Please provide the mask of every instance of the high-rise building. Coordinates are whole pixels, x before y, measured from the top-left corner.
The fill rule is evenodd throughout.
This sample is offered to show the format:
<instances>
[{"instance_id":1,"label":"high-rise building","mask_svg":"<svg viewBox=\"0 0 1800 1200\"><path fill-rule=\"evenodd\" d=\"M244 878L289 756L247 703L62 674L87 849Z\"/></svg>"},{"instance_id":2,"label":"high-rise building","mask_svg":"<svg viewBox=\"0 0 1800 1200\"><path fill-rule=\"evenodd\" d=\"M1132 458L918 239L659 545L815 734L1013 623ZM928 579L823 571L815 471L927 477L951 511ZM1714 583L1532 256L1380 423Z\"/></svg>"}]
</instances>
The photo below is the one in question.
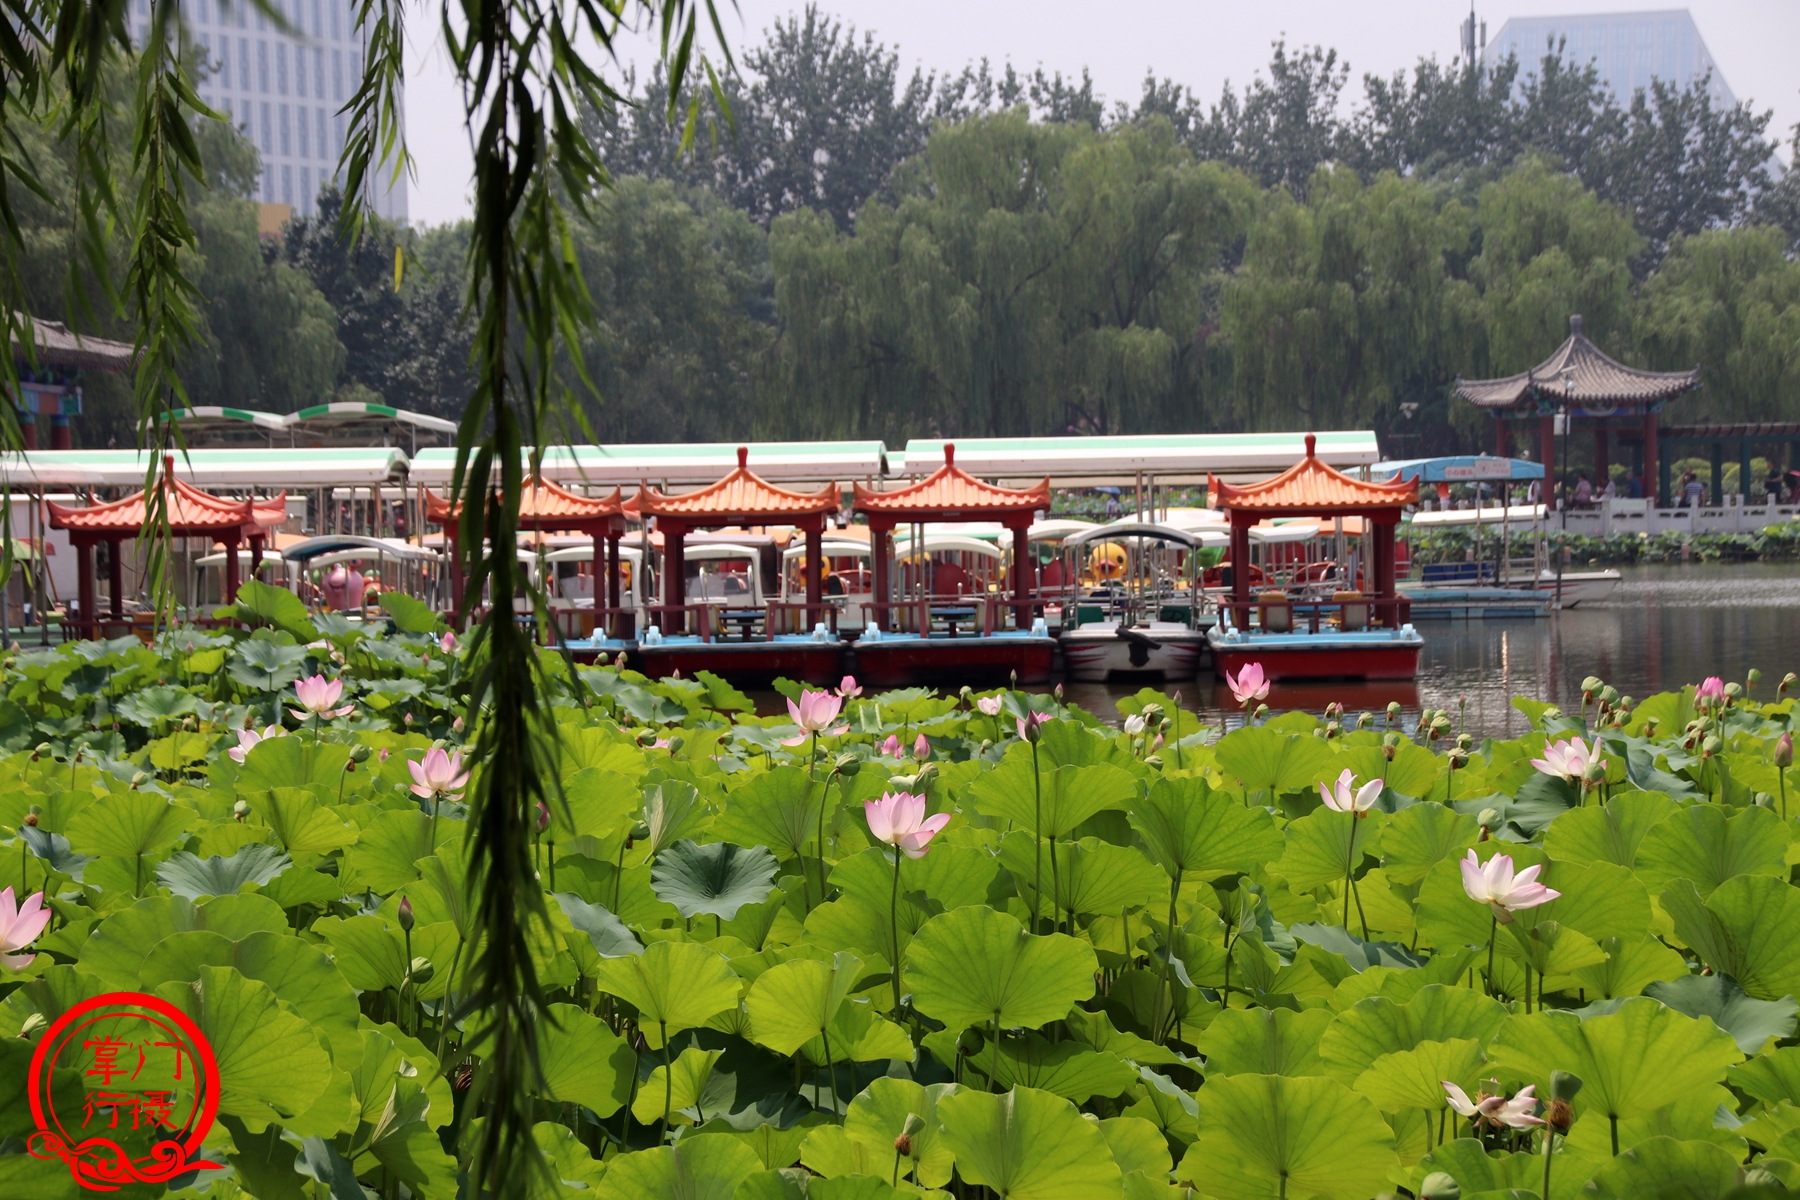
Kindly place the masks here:
<instances>
[{"instance_id":1,"label":"high-rise building","mask_svg":"<svg viewBox=\"0 0 1800 1200\"><path fill-rule=\"evenodd\" d=\"M276 9L284 14L292 32L281 32L262 12L241 1L199 0L185 10L194 15L192 32L213 68L199 88L203 101L228 115L260 151L263 168L256 198L267 204L287 204L302 216L314 213L319 191L336 176L338 159L346 136L347 118L338 111L358 87L364 52L363 31L356 25L354 0L273 0ZM374 202L377 213L400 223L408 217L405 181L390 189L383 171ZM149 0L130 0L141 34L150 14Z\"/></svg>"},{"instance_id":2,"label":"high-rise building","mask_svg":"<svg viewBox=\"0 0 1800 1200\"><path fill-rule=\"evenodd\" d=\"M1628 104L1634 91L1648 88L1653 77L1683 87L1710 74L1709 88L1715 106L1732 107L1736 102L1687 9L1585 15L1509 18L1486 48L1482 59L1489 67L1513 53L1519 60L1521 78L1534 73L1544 55L1560 44L1566 60L1583 67L1591 63L1622 104Z\"/></svg>"}]
</instances>

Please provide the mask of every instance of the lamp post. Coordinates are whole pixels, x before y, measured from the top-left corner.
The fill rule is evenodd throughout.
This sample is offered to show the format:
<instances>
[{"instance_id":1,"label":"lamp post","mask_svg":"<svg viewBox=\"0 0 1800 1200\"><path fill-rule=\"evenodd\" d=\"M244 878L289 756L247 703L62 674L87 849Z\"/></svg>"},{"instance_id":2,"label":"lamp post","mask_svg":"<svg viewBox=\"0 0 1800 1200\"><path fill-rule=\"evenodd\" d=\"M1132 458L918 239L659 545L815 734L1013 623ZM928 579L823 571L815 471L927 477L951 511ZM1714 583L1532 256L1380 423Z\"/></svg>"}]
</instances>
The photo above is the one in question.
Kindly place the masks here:
<instances>
[{"instance_id":1,"label":"lamp post","mask_svg":"<svg viewBox=\"0 0 1800 1200\"><path fill-rule=\"evenodd\" d=\"M1569 443L1572 439L1572 401L1576 388L1576 381L1572 370L1564 373L1565 392L1562 407L1563 443L1559 503L1561 514L1561 533L1559 537L1556 570L1556 607L1559 613L1562 606L1564 564L1566 556L1566 543L1568 500L1566 480L1568 468Z\"/></svg>"}]
</instances>

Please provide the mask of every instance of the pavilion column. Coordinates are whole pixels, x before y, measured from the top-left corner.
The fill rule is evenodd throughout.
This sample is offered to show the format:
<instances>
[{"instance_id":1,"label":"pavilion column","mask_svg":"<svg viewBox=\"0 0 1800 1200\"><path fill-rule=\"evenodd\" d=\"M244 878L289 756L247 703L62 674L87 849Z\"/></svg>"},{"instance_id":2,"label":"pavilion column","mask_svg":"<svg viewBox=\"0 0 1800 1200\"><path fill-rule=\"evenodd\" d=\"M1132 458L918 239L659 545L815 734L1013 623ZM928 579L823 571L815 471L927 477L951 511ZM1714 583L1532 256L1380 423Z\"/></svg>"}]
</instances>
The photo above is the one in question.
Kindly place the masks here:
<instances>
[{"instance_id":1,"label":"pavilion column","mask_svg":"<svg viewBox=\"0 0 1800 1200\"><path fill-rule=\"evenodd\" d=\"M225 591L222 600L222 604L231 604L235 602L239 585L240 575L238 560L238 550L240 539L239 530L232 530L227 533L224 543L226 556Z\"/></svg>"},{"instance_id":2,"label":"pavilion column","mask_svg":"<svg viewBox=\"0 0 1800 1200\"><path fill-rule=\"evenodd\" d=\"M1036 590L1036 565L1030 551L1029 530L1031 522L1028 515L1026 520L1012 525L1014 552L1015 612L1015 626L1020 629L1030 628L1033 595Z\"/></svg>"},{"instance_id":3,"label":"pavilion column","mask_svg":"<svg viewBox=\"0 0 1800 1200\"><path fill-rule=\"evenodd\" d=\"M458 544L450 525L446 524L446 549L448 554L447 567L451 598L451 607L456 623L460 624L463 616L466 581L462 570Z\"/></svg>"},{"instance_id":4,"label":"pavilion column","mask_svg":"<svg viewBox=\"0 0 1800 1200\"><path fill-rule=\"evenodd\" d=\"M1395 586L1396 528L1394 524L1372 522L1374 535L1374 570L1377 610L1384 615L1386 624L1390 627L1397 625L1397 609L1394 605Z\"/></svg>"},{"instance_id":5,"label":"pavilion column","mask_svg":"<svg viewBox=\"0 0 1800 1200\"><path fill-rule=\"evenodd\" d=\"M814 610L822 601L822 581L824 570L822 558L822 530L823 518L819 517L805 531L805 601L809 608L807 620L815 620Z\"/></svg>"},{"instance_id":6,"label":"pavilion column","mask_svg":"<svg viewBox=\"0 0 1800 1200\"><path fill-rule=\"evenodd\" d=\"M266 540L261 528L257 527L256 531L251 533L248 539L250 550L250 556L249 579L260 581L260 572Z\"/></svg>"},{"instance_id":7,"label":"pavilion column","mask_svg":"<svg viewBox=\"0 0 1800 1200\"><path fill-rule=\"evenodd\" d=\"M1547 503L1555 485L1553 472L1556 454L1555 427L1555 419L1553 415L1545 415L1539 418L1540 432L1540 464L1544 467L1546 488L1545 499Z\"/></svg>"},{"instance_id":8,"label":"pavilion column","mask_svg":"<svg viewBox=\"0 0 1800 1200\"><path fill-rule=\"evenodd\" d=\"M108 542L109 604L111 615L115 618L122 618L123 590L122 551L122 540L114 539ZM90 560L88 566L90 592L92 587L92 568ZM84 616L90 616L88 611L84 606Z\"/></svg>"},{"instance_id":9,"label":"pavilion column","mask_svg":"<svg viewBox=\"0 0 1800 1200\"><path fill-rule=\"evenodd\" d=\"M875 605L886 605L889 601L889 527L885 524L871 520L871 592ZM884 616L877 621L880 628L887 629L887 622Z\"/></svg>"},{"instance_id":10,"label":"pavilion column","mask_svg":"<svg viewBox=\"0 0 1800 1200\"><path fill-rule=\"evenodd\" d=\"M595 609L602 607L604 594L602 585L604 568L607 561L606 548L606 531L604 527L596 527L592 533L593 551L591 570L591 595Z\"/></svg>"},{"instance_id":11,"label":"pavilion column","mask_svg":"<svg viewBox=\"0 0 1800 1200\"><path fill-rule=\"evenodd\" d=\"M1250 598L1250 557L1249 518L1234 511L1232 515L1231 540L1232 594L1234 603L1233 622L1240 629L1247 628Z\"/></svg>"},{"instance_id":12,"label":"pavilion column","mask_svg":"<svg viewBox=\"0 0 1800 1200\"><path fill-rule=\"evenodd\" d=\"M1495 420L1493 454L1498 457L1510 457L1510 440L1508 428L1504 418L1497 416Z\"/></svg>"},{"instance_id":13,"label":"pavilion column","mask_svg":"<svg viewBox=\"0 0 1800 1200\"><path fill-rule=\"evenodd\" d=\"M1596 498L1609 480L1610 466L1610 441L1607 426L1602 422L1596 422L1594 429L1595 441L1595 469L1594 490Z\"/></svg>"},{"instance_id":14,"label":"pavilion column","mask_svg":"<svg viewBox=\"0 0 1800 1200\"><path fill-rule=\"evenodd\" d=\"M670 607L679 607L684 603L685 585L685 526L671 523L663 529L664 535L664 604Z\"/></svg>"},{"instance_id":15,"label":"pavilion column","mask_svg":"<svg viewBox=\"0 0 1800 1200\"><path fill-rule=\"evenodd\" d=\"M90 541L83 539L74 542L77 555L78 577L78 600L80 611L80 626L90 638L98 637L98 630L95 595L93 559L93 547Z\"/></svg>"},{"instance_id":16,"label":"pavilion column","mask_svg":"<svg viewBox=\"0 0 1800 1200\"><path fill-rule=\"evenodd\" d=\"M606 606L612 608L620 608L621 600L620 558L619 549L620 536L612 532L606 539Z\"/></svg>"}]
</instances>

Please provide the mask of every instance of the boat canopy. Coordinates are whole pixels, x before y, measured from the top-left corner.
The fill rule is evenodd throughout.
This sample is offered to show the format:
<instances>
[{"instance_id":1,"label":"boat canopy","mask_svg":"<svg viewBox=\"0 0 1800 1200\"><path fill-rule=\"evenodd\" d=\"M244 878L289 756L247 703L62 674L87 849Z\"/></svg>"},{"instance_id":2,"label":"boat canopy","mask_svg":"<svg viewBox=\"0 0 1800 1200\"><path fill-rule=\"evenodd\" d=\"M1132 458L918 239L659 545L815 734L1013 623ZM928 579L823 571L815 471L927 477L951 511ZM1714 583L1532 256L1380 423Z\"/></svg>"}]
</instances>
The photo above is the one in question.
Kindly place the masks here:
<instances>
[{"instance_id":1,"label":"boat canopy","mask_svg":"<svg viewBox=\"0 0 1800 1200\"><path fill-rule=\"evenodd\" d=\"M402 540L352 535L320 535L293 542L281 551L282 558L308 565L328 554L353 558L375 556L410 561L435 562L440 560L440 554L435 550Z\"/></svg>"},{"instance_id":2,"label":"boat canopy","mask_svg":"<svg viewBox=\"0 0 1800 1200\"><path fill-rule=\"evenodd\" d=\"M543 476L566 486L635 486L647 480L660 486L711 484L732 471L739 443L650 443L546 447L542 465ZM888 474L886 450L880 441L778 442L748 443L749 456L762 478L780 483L827 482L855 478L880 478ZM445 487L452 481L456 452L453 448L421 449L413 464L412 480L432 486Z\"/></svg>"},{"instance_id":3,"label":"boat canopy","mask_svg":"<svg viewBox=\"0 0 1800 1200\"><path fill-rule=\"evenodd\" d=\"M997 560L1004 556L1002 549L994 543L966 535L952 534L937 534L928 532L919 543L924 553L966 553ZM898 558L907 556L913 553L912 539L897 534L892 543L893 553Z\"/></svg>"},{"instance_id":4,"label":"boat canopy","mask_svg":"<svg viewBox=\"0 0 1800 1200\"><path fill-rule=\"evenodd\" d=\"M1202 546L1203 540L1193 532L1162 524L1138 522L1095 527L1064 539L1063 546L1068 549L1091 543L1102 543L1120 539L1158 540L1190 548Z\"/></svg>"},{"instance_id":5,"label":"boat canopy","mask_svg":"<svg viewBox=\"0 0 1800 1200\"><path fill-rule=\"evenodd\" d=\"M1526 524L1546 519L1548 510L1544 504L1534 505L1492 506L1483 508L1457 509L1413 513L1409 523L1415 527L1432 528L1484 524L1500 524L1504 521Z\"/></svg>"},{"instance_id":6,"label":"boat canopy","mask_svg":"<svg viewBox=\"0 0 1800 1200\"><path fill-rule=\"evenodd\" d=\"M1304 452L1303 435L1295 433L1251 433L1243 434L1158 434L1092 437L963 438L954 441L956 462L972 474L1002 480L1036 480L1048 474L1058 486L1075 487L1114 484L1139 474L1154 475L1158 483L1204 482L1209 474L1238 478L1260 477L1293 464ZM1363 467L1378 461L1380 454L1374 431L1332 431L1316 434L1318 457L1337 468ZM945 462L943 439L914 439L908 441L903 460L906 473L925 476Z\"/></svg>"},{"instance_id":7,"label":"boat canopy","mask_svg":"<svg viewBox=\"0 0 1800 1200\"><path fill-rule=\"evenodd\" d=\"M821 556L825 558L868 557L871 551L870 543L857 539L835 539L827 538L821 542ZM783 561L791 561L805 557L806 547L803 542L792 542L782 553Z\"/></svg>"},{"instance_id":8,"label":"boat canopy","mask_svg":"<svg viewBox=\"0 0 1800 1200\"><path fill-rule=\"evenodd\" d=\"M1429 483L1471 483L1487 481L1514 481L1543 479L1545 470L1541 464L1527 460L1487 455L1465 455L1380 462L1370 468L1371 477L1380 480L1418 480Z\"/></svg>"},{"instance_id":9,"label":"boat canopy","mask_svg":"<svg viewBox=\"0 0 1800 1200\"><path fill-rule=\"evenodd\" d=\"M249 446L234 448L199 449L173 455L175 477L204 488L227 487L272 490L278 487L305 489L343 485L365 486L405 480L408 464L406 453L395 447L354 448L275 448ZM149 459L147 453L133 450L37 450L0 456L0 482L16 487L143 487Z\"/></svg>"}]
</instances>

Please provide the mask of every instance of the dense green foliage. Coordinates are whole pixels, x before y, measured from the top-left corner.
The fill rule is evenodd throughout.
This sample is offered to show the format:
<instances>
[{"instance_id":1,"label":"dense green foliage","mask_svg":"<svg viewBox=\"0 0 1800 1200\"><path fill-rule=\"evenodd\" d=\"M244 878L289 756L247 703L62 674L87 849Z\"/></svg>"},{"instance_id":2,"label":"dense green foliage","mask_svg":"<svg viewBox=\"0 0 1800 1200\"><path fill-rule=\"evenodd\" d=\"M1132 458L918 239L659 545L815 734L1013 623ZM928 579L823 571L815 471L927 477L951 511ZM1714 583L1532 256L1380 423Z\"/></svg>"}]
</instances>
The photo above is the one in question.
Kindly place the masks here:
<instances>
[{"instance_id":1,"label":"dense green foliage","mask_svg":"<svg viewBox=\"0 0 1800 1200\"><path fill-rule=\"evenodd\" d=\"M1554 1196L1654 1194L1670 1177L1719 1196L1751 1173L1800 1187L1791 838L1780 746L1795 702L1756 702L1737 684L1629 700L1594 682L1579 714L1520 700L1534 731L1511 741L1459 739L1451 716L1425 714L1413 728L1297 712L1219 732L1153 691L1121 703L1123 730L1047 696L898 693L848 698L814 739L714 677L667 681L545 658L560 784L528 837L543 915L526 919L526 946L546 994L534 1106L542 1175L521 1170L515 1196L776 1198L927 1191L1031 1197L1238 1197L1419 1195L1440 1171L1470 1194L1501 1187ZM483 660L443 646L431 617L398 601L391 631L306 616L280 592L251 585L238 612L259 628L13 652L3 663L0 884L48 895L55 914L28 967L0 972L0 1028L20 1049L75 1000L114 987L158 992L194 1014L225 1067L216 1173L197 1198L377 1195L453 1200L485 1108L469 1089L484 1068L480 1015L456 1008L477 943L461 780L416 796L420 759L482 736L454 719ZM1547 1165L1543 1133L1457 1116L1442 1086L1549 1100L1557 1071L1582 1080ZM1533 865L1559 897L1500 922L1466 894L1457 859ZM917 858L892 853L863 803L905 790L946 823ZM75 1196L60 1163L34 1160L13 1140L0 1155L0 1196ZM337 677L350 715L294 721L294 681L317 671ZM1606 765L1557 775L1533 765L1571 737L1591 738ZM1372 787L1362 816L1323 806L1318 786L1344 773ZM4 1134L21 1134L23 1070L0 1074Z\"/></svg>"},{"instance_id":2,"label":"dense green foliage","mask_svg":"<svg viewBox=\"0 0 1800 1200\"><path fill-rule=\"evenodd\" d=\"M1566 546L1571 563L1612 566L1640 563L1670 563L1688 561L1791 561L1800 558L1800 524L1788 522L1749 532L1687 534L1673 531L1656 535L1617 533L1602 535L1563 533L1553 527L1548 532L1549 544ZM1406 537L1416 563L1463 562L1475 551L1476 540L1472 529L1442 529L1409 533ZM1528 559L1534 551L1533 535L1513 533L1510 540L1512 557ZM1480 552L1485 561L1498 555L1500 540L1498 528L1483 529Z\"/></svg>"}]
</instances>

